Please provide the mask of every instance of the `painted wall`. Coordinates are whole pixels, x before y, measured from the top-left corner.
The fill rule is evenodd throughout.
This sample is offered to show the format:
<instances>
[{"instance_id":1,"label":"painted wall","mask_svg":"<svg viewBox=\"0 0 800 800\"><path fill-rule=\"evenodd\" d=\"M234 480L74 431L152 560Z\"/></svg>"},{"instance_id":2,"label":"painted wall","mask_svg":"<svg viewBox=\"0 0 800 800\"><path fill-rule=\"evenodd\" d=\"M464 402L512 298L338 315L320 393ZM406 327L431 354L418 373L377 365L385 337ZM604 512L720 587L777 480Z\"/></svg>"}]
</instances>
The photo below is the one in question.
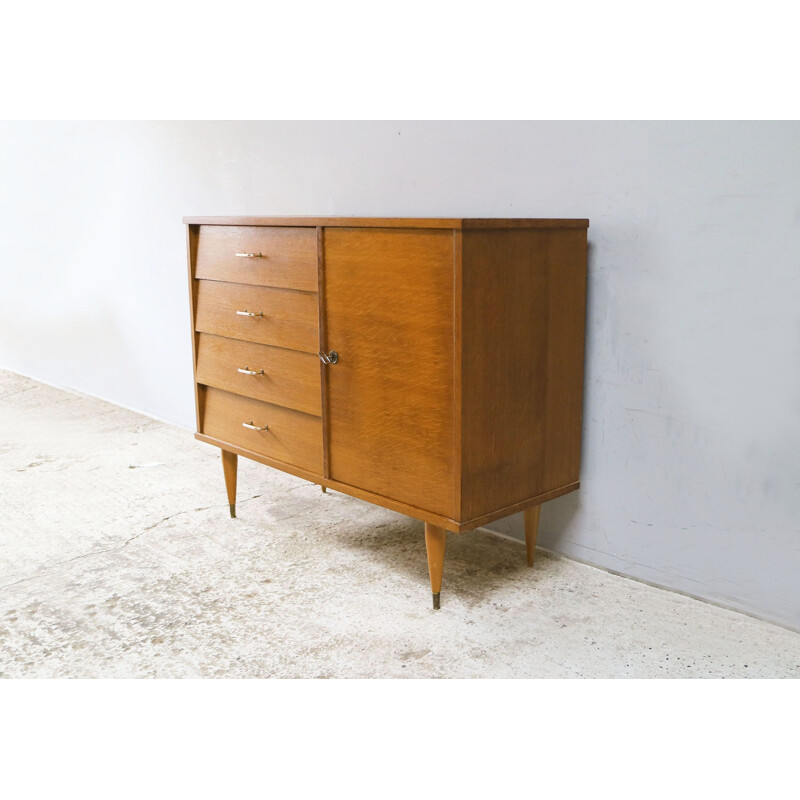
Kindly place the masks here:
<instances>
[{"instance_id":1,"label":"painted wall","mask_svg":"<svg viewBox=\"0 0 800 800\"><path fill-rule=\"evenodd\" d=\"M183 214L303 214L443 216L558 216L590 218L590 277L582 491L549 503L542 512L540 544L585 560L800 628L800 124L784 123L0 123L0 365L55 384L77 389L185 426L193 426ZM499 531L521 536L520 516L493 525Z\"/></svg>"}]
</instances>

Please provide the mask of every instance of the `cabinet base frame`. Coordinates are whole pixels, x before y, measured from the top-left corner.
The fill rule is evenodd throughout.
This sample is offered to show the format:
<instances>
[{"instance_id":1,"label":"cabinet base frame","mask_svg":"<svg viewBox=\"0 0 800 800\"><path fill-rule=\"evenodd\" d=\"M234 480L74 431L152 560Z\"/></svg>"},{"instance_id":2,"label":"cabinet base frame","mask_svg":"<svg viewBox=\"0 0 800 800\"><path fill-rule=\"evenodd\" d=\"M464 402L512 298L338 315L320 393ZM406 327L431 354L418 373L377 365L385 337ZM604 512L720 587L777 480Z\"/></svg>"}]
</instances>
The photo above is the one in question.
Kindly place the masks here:
<instances>
[{"instance_id":1,"label":"cabinet base frame","mask_svg":"<svg viewBox=\"0 0 800 800\"><path fill-rule=\"evenodd\" d=\"M237 470L239 455L275 468L321 486L323 492L330 488L423 521L425 525L425 538L433 605L434 609L440 609L440 597L447 532L462 533L476 528L486 523L524 510L527 560L528 566L533 565L541 503L579 488L579 482L567 485L477 519L461 523L417 508L328 478L324 478L299 468L220 441L196 432L195 439L220 448L231 517L235 517Z\"/></svg>"},{"instance_id":2,"label":"cabinet base frame","mask_svg":"<svg viewBox=\"0 0 800 800\"><path fill-rule=\"evenodd\" d=\"M579 489L580 481L574 482L524 500L486 515L462 522L398 501L316 474L290 464L273 459L200 433L193 434L197 440L275 468L323 487L332 489L440 527L450 532L461 533L473 530L495 520L503 518Z\"/></svg>"}]
</instances>

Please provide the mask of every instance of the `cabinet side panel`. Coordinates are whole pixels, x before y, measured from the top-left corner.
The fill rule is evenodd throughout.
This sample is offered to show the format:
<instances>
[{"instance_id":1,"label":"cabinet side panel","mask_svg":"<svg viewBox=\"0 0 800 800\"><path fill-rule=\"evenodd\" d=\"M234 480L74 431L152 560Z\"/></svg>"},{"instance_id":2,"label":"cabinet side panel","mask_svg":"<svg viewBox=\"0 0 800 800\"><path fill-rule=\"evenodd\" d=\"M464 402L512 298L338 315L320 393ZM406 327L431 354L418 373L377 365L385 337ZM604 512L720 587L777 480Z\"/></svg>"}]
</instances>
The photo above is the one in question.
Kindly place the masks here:
<instances>
[{"instance_id":1,"label":"cabinet side panel","mask_svg":"<svg viewBox=\"0 0 800 800\"><path fill-rule=\"evenodd\" d=\"M463 232L462 453L462 520L473 519L578 481L582 398L586 262L586 234L584 230L521 230L480 230Z\"/></svg>"},{"instance_id":2,"label":"cabinet side panel","mask_svg":"<svg viewBox=\"0 0 800 800\"><path fill-rule=\"evenodd\" d=\"M462 398L462 315L463 301L462 278L462 230L453 230L453 237L453 371L453 464L454 502L455 516L460 517L462 505Z\"/></svg>"},{"instance_id":3,"label":"cabinet side panel","mask_svg":"<svg viewBox=\"0 0 800 800\"><path fill-rule=\"evenodd\" d=\"M552 233L548 261L548 316L545 460L546 491L579 481L583 402L587 268L587 230L560 230Z\"/></svg>"}]
</instances>

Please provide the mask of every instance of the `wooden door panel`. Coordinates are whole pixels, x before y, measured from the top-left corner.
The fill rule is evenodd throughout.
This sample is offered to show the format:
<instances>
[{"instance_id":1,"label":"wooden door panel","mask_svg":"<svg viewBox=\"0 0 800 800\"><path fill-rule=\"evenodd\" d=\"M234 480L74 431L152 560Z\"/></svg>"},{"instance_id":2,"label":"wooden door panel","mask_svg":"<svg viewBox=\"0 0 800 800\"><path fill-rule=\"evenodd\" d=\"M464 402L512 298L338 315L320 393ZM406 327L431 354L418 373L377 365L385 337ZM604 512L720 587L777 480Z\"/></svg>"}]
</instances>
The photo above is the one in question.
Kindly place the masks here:
<instances>
[{"instance_id":1,"label":"wooden door panel","mask_svg":"<svg viewBox=\"0 0 800 800\"><path fill-rule=\"evenodd\" d=\"M338 363L327 367L329 470L333 479L443 515L456 518L454 414L454 231L328 228L324 235L324 279L327 347L339 353Z\"/></svg>"}]
</instances>

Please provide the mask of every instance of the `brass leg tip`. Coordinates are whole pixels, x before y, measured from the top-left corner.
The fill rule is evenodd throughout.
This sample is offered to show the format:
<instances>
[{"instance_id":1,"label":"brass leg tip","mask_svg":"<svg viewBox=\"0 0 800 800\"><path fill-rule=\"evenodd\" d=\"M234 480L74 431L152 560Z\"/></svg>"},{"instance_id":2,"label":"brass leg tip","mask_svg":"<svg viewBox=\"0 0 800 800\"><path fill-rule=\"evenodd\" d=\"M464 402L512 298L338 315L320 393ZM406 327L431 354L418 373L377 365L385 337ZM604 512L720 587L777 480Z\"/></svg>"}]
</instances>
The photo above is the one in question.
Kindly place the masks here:
<instances>
[{"instance_id":1,"label":"brass leg tip","mask_svg":"<svg viewBox=\"0 0 800 800\"><path fill-rule=\"evenodd\" d=\"M230 514L231 518L236 518L235 505L236 504L230 504L229 506L230 510Z\"/></svg>"},{"instance_id":2,"label":"brass leg tip","mask_svg":"<svg viewBox=\"0 0 800 800\"><path fill-rule=\"evenodd\" d=\"M434 610L440 610L440 592L435 592L437 593L432 593L433 605Z\"/></svg>"},{"instance_id":3,"label":"brass leg tip","mask_svg":"<svg viewBox=\"0 0 800 800\"><path fill-rule=\"evenodd\" d=\"M324 486L321 487L322 493L327 493L327 488Z\"/></svg>"}]
</instances>

